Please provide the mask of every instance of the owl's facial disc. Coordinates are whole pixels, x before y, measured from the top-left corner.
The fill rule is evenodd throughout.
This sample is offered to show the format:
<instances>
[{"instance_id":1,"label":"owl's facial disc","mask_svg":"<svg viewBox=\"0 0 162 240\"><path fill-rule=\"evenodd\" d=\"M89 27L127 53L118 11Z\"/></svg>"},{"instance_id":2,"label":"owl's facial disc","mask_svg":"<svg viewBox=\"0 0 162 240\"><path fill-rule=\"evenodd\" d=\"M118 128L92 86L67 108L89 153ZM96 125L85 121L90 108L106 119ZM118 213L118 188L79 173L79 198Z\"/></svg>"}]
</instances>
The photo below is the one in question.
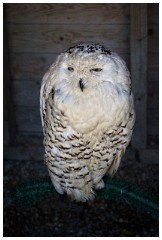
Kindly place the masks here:
<instances>
[{"instance_id":1,"label":"owl's facial disc","mask_svg":"<svg viewBox=\"0 0 162 240\"><path fill-rule=\"evenodd\" d=\"M80 84L78 84L82 92L83 92L84 88L83 78L80 78L79 83Z\"/></svg>"}]
</instances>

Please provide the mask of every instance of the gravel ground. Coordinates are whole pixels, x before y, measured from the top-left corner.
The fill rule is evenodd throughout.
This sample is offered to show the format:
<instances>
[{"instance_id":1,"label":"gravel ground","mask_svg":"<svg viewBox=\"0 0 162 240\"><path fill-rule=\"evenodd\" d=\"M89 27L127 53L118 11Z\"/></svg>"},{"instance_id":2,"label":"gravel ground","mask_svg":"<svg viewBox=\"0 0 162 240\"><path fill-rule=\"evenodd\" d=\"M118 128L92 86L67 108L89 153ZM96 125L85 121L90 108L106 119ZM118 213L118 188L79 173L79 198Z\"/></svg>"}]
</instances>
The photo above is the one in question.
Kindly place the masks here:
<instances>
[{"instance_id":1,"label":"gravel ground","mask_svg":"<svg viewBox=\"0 0 162 240\"><path fill-rule=\"evenodd\" d=\"M157 218L154 218L147 214L136 210L136 209L125 201L125 202L118 200L96 198L95 200L87 203L83 203L73 202L64 195L63 196L56 193L42 197L38 201L15 206L11 201L11 190L21 183L34 180L47 175L47 171L46 167L42 161L13 161L5 160L4 163L4 237L51 237L57 236L68 237L73 236L90 237L94 236L99 237L158 237L159 223ZM159 187L158 186L158 165L142 163L138 160L132 159L128 157L130 159L123 160L116 176L119 179L125 180L130 183L138 185L143 189L147 189L154 195L158 196Z\"/></svg>"}]
</instances>

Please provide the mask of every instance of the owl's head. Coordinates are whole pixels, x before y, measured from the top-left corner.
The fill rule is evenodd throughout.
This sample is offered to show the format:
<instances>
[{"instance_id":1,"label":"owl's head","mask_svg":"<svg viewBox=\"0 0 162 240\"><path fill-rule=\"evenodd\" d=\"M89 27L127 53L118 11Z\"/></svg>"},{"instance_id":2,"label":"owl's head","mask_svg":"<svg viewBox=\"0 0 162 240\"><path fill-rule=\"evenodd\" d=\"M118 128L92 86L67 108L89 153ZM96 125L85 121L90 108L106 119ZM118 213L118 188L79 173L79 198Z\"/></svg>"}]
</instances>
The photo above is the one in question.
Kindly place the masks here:
<instances>
[{"instance_id":1,"label":"owl's head","mask_svg":"<svg viewBox=\"0 0 162 240\"><path fill-rule=\"evenodd\" d=\"M96 89L105 83L115 84L122 83L129 83L129 73L124 62L117 54L113 53L109 50L103 46L99 44L78 44L77 46L71 47L64 53L59 56L57 60L57 72L58 70L57 76L58 82L57 80L58 85L63 84L66 88L71 89L76 92L84 93L92 89Z\"/></svg>"}]
</instances>

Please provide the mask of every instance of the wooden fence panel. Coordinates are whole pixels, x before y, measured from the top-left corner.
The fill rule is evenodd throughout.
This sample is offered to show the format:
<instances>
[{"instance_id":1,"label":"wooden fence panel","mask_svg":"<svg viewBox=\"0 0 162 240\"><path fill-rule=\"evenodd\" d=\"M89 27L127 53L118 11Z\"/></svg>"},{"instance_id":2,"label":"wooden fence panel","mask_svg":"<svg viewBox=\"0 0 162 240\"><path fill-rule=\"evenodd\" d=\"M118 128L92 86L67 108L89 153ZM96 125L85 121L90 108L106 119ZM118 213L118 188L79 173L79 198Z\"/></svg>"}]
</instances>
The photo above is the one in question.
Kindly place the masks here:
<instances>
[{"instance_id":1,"label":"wooden fence panel","mask_svg":"<svg viewBox=\"0 0 162 240\"><path fill-rule=\"evenodd\" d=\"M129 4L100 4L77 4L69 3L67 4L6 4L8 15L8 22L13 23L25 23L23 24L29 23L33 24L34 23L59 24L87 24L125 24L129 24Z\"/></svg>"},{"instance_id":2,"label":"wooden fence panel","mask_svg":"<svg viewBox=\"0 0 162 240\"><path fill-rule=\"evenodd\" d=\"M11 52L30 52L34 53L38 52L43 54L44 53L59 53L68 49L69 47L74 45L79 42L95 42L103 44L109 48L113 51L120 49L120 51L127 52L128 54L129 48L129 28L124 25L78 25L80 26L74 25L55 25L35 24L31 25L27 24L23 25L24 24L9 24L9 36L10 40L9 44Z\"/></svg>"},{"instance_id":3,"label":"wooden fence panel","mask_svg":"<svg viewBox=\"0 0 162 240\"><path fill-rule=\"evenodd\" d=\"M132 143L133 147L138 149L142 148L146 148L147 142L147 4L131 4L131 33L130 37L131 49L131 62L132 82L132 86L134 93L135 99L136 119L135 130L133 136Z\"/></svg>"}]
</instances>

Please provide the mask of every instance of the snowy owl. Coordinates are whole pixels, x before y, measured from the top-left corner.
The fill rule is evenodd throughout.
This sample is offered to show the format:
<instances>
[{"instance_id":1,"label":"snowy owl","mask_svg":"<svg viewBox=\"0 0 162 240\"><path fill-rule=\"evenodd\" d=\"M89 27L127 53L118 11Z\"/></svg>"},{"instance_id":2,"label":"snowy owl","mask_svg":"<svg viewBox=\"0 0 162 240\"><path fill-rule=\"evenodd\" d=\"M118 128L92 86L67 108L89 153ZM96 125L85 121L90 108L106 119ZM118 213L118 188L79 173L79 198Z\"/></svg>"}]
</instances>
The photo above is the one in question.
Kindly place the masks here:
<instances>
[{"instance_id":1,"label":"snowy owl","mask_svg":"<svg viewBox=\"0 0 162 240\"><path fill-rule=\"evenodd\" d=\"M67 193L73 200L80 201L86 201L94 198L96 190L104 187L104 182L102 178L105 174L114 175L118 168L123 154L131 139L135 117L133 96L131 86L130 74L125 63L116 53L112 52L100 44L80 44L69 48L65 53L61 53L43 77L40 94L40 109L44 136L45 158L51 180L57 192L61 194Z\"/></svg>"}]
</instances>

